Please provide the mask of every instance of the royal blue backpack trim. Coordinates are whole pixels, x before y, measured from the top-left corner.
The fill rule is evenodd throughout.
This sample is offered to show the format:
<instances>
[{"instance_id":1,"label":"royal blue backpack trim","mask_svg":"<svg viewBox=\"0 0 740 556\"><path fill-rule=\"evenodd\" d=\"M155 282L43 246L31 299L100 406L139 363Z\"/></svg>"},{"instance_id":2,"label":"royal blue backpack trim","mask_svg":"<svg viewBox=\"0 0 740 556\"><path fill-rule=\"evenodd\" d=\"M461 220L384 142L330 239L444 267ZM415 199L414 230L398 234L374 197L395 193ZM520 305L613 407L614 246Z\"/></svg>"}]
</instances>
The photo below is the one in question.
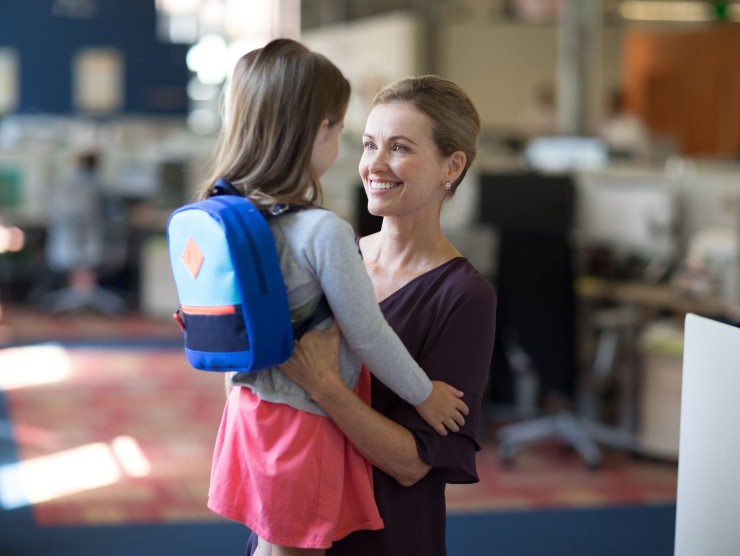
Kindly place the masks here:
<instances>
[{"instance_id":1,"label":"royal blue backpack trim","mask_svg":"<svg viewBox=\"0 0 740 556\"><path fill-rule=\"evenodd\" d=\"M184 206L173 212L168 224L168 238L171 264L181 307L176 315L184 330L185 353L191 365L199 370L248 372L274 366L287 360L292 353L295 339L285 287L280 269L273 235L263 214L247 199L240 195L220 194L211 198ZM230 184L218 182L215 189L228 193Z\"/></svg>"}]
</instances>

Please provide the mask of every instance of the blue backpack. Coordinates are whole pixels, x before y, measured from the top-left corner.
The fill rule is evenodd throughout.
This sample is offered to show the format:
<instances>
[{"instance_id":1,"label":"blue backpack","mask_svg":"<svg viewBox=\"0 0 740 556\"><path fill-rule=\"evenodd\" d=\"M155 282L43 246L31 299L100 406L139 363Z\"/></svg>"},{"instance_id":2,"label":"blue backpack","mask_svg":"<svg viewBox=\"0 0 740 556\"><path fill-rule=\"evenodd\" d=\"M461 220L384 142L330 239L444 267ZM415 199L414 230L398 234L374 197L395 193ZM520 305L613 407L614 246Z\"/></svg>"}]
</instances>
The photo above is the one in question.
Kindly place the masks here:
<instances>
[{"instance_id":1,"label":"blue backpack","mask_svg":"<svg viewBox=\"0 0 740 556\"><path fill-rule=\"evenodd\" d=\"M215 182L215 196L179 208L171 214L167 228L170 261L180 305L174 317L183 330L185 352L190 365L199 370L248 372L278 365L290 357L296 340L306 331L332 314L324 299L310 319L300 323L292 323L285 286L279 266L274 238L263 213L228 182L222 179ZM283 205L271 217L286 211Z\"/></svg>"}]
</instances>

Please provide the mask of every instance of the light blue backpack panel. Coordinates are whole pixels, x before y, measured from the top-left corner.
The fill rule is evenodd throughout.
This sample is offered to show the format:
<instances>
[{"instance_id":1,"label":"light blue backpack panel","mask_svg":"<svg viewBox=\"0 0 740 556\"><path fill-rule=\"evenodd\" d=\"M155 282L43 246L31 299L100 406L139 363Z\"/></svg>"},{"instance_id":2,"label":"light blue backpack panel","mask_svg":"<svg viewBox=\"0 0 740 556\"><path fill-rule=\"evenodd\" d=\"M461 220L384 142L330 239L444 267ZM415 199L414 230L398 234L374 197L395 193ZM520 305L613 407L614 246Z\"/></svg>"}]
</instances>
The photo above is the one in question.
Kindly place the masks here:
<instances>
[{"instance_id":1,"label":"light blue backpack panel","mask_svg":"<svg viewBox=\"0 0 740 556\"><path fill-rule=\"evenodd\" d=\"M168 236L170 260L179 299L180 307L175 316L184 331L185 351L190 365L199 370L248 372L277 365L290 357L295 343L286 290L280 269L273 235L263 215L248 199L234 195L219 195L178 208L169 219Z\"/></svg>"}]
</instances>

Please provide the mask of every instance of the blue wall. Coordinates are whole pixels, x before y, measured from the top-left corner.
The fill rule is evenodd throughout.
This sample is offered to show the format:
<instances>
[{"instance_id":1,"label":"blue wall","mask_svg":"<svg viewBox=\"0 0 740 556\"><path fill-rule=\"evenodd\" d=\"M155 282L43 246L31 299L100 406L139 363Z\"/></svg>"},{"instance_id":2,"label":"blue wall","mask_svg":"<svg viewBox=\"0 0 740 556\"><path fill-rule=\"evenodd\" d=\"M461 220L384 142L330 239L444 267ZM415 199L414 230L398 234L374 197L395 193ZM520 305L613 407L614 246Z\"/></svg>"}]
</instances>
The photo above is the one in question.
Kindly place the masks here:
<instances>
[{"instance_id":1,"label":"blue wall","mask_svg":"<svg viewBox=\"0 0 740 556\"><path fill-rule=\"evenodd\" d=\"M124 113L167 114L184 115L187 110L186 86L189 76L185 60L188 46L167 44L157 41L155 0L0 0L0 47L14 47L20 55L20 102L17 113L34 113L72 114L74 110L72 99L72 72L74 53L82 47L115 47L123 54L125 69ZM72 17L70 11L65 15L53 15L53 7L59 14L59 7L76 5L88 10L88 17Z\"/></svg>"}]
</instances>

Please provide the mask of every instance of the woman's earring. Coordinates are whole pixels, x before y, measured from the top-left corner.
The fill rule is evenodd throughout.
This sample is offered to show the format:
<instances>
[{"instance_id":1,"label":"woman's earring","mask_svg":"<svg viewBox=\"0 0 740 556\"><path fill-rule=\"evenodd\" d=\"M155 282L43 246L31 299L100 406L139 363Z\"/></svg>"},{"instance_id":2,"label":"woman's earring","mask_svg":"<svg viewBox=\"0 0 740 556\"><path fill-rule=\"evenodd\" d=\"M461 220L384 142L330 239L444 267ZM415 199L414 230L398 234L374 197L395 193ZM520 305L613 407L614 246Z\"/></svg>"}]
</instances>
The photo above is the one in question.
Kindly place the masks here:
<instances>
[{"instance_id":1,"label":"woman's earring","mask_svg":"<svg viewBox=\"0 0 740 556\"><path fill-rule=\"evenodd\" d=\"M451 184L450 182L446 182L444 185L444 189L449 192L451 189Z\"/></svg>"}]
</instances>

